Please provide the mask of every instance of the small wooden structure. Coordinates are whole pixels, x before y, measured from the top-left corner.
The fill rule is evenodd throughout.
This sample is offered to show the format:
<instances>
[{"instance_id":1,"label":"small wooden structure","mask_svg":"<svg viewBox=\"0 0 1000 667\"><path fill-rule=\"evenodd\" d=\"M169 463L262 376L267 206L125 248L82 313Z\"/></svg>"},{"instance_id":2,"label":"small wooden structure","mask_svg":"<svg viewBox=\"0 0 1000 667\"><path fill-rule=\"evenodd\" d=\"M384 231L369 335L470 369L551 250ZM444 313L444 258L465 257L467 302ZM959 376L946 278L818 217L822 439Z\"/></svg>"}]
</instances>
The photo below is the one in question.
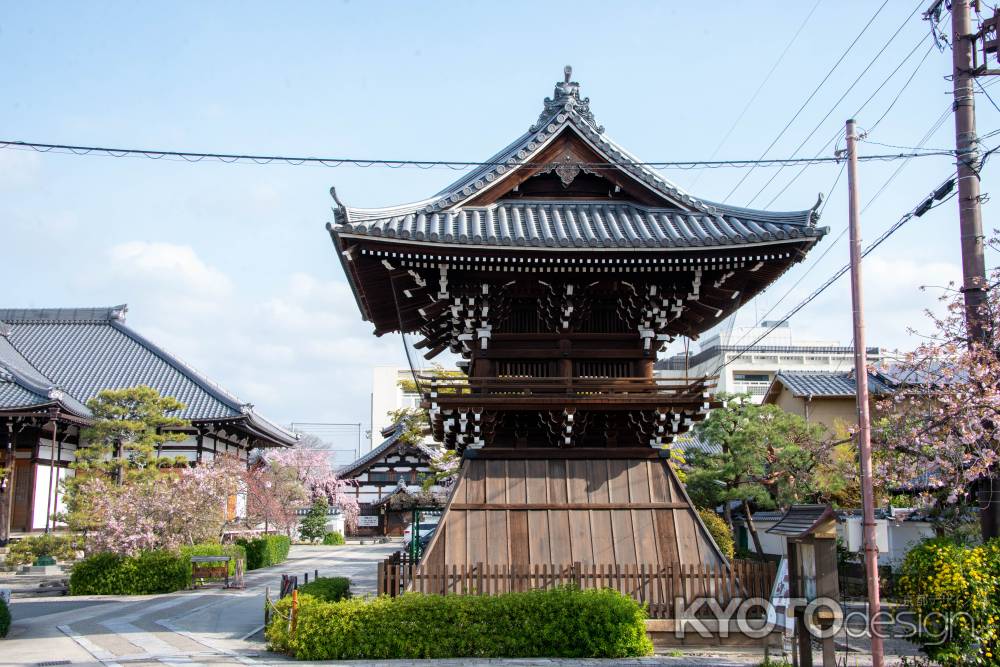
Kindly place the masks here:
<instances>
[{"instance_id":1,"label":"small wooden structure","mask_svg":"<svg viewBox=\"0 0 1000 667\"><path fill-rule=\"evenodd\" d=\"M810 602L819 598L827 598L836 604L840 602L836 544L836 515L830 505L792 505L777 524L768 529L768 533L785 536L788 544L789 597L805 599ZM796 667L812 667L812 638L806 624L826 629L839 620L837 610L825 606L820 608L808 619L805 615L805 608L800 606L795 611L795 632L797 640L797 654ZM836 667L834 637L821 638L824 667Z\"/></svg>"},{"instance_id":2,"label":"small wooden structure","mask_svg":"<svg viewBox=\"0 0 1000 667\"><path fill-rule=\"evenodd\" d=\"M209 555L207 556L192 556L190 560L192 568L192 579L191 584L192 588L196 588L211 580L217 581L222 580L224 588L244 588L244 583L243 579L244 561L240 558L235 559L234 576L230 577L230 564L233 560L233 556L221 555Z\"/></svg>"}]
</instances>

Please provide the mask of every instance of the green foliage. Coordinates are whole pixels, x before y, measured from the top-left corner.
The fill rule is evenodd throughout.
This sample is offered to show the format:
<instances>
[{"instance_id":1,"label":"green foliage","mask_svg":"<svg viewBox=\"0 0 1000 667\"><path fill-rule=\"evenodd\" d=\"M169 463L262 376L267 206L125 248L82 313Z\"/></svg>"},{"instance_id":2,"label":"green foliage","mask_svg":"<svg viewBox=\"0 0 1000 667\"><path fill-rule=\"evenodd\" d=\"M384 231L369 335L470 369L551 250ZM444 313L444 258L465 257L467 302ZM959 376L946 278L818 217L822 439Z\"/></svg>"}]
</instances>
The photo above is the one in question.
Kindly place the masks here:
<instances>
[{"instance_id":1,"label":"green foliage","mask_svg":"<svg viewBox=\"0 0 1000 667\"><path fill-rule=\"evenodd\" d=\"M314 542L324 537L326 533L326 527L329 507L329 503L325 497L320 497L313 502L308 512L301 520L299 529L300 539L307 542Z\"/></svg>"},{"instance_id":2,"label":"green foliage","mask_svg":"<svg viewBox=\"0 0 1000 667\"><path fill-rule=\"evenodd\" d=\"M730 560L734 559L735 544L733 533L729 526L712 510L705 508L699 508L698 512L705 526L726 558Z\"/></svg>"},{"instance_id":3,"label":"green foliage","mask_svg":"<svg viewBox=\"0 0 1000 667\"><path fill-rule=\"evenodd\" d=\"M0 599L0 638L6 637L12 621L10 612L7 603Z\"/></svg>"},{"instance_id":4,"label":"green foliage","mask_svg":"<svg viewBox=\"0 0 1000 667\"><path fill-rule=\"evenodd\" d=\"M335 546L344 545L346 542L343 534L337 531L330 531L324 535L322 543L329 546Z\"/></svg>"},{"instance_id":5,"label":"green foliage","mask_svg":"<svg viewBox=\"0 0 1000 667\"><path fill-rule=\"evenodd\" d=\"M969 664L1000 666L1000 551L1000 540L993 540L982 546L963 545L947 538L935 538L924 542L910 550L903 562L897 587L918 619L924 620L916 641L927 655L937 663L950 667Z\"/></svg>"},{"instance_id":6,"label":"green foliage","mask_svg":"<svg viewBox=\"0 0 1000 667\"><path fill-rule=\"evenodd\" d=\"M243 546L236 544L203 543L194 545L186 546L181 548L180 553L182 560L188 564L188 576L191 577L191 565L190 558L193 556L216 556L223 555L233 557L229 562L229 573L231 577L235 574L236 559L242 559L246 565L246 550Z\"/></svg>"},{"instance_id":7,"label":"green foliage","mask_svg":"<svg viewBox=\"0 0 1000 667\"><path fill-rule=\"evenodd\" d=\"M401 427L402 431L398 439L403 443L413 445L421 444L430 428L425 411L411 408L401 408L388 412L390 422Z\"/></svg>"},{"instance_id":8,"label":"green foliage","mask_svg":"<svg viewBox=\"0 0 1000 667\"><path fill-rule=\"evenodd\" d=\"M36 558L43 556L50 556L61 562L71 561L76 558L76 552L83 547L81 538L74 536L59 536L51 534L28 537L11 542L6 559L6 564L14 566L31 564Z\"/></svg>"},{"instance_id":9,"label":"green foliage","mask_svg":"<svg viewBox=\"0 0 1000 667\"><path fill-rule=\"evenodd\" d=\"M246 552L246 570L253 570L281 563L287 558L291 543L290 538L282 535L265 535L257 538L238 540L237 544L243 546Z\"/></svg>"},{"instance_id":10,"label":"green foliage","mask_svg":"<svg viewBox=\"0 0 1000 667\"><path fill-rule=\"evenodd\" d=\"M161 396L157 390L146 385L121 389L104 389L86 403L93 414L93 425L81 432L81 441L86 445L77 449L74 463L70 465L80 474L64 480L64 500L67 510L61 517L73 531L84 531L95 526L91 503L83 483L94 475L109 477L121 483L137 480L151 481L160 466L172 466L176 464L175 458L158 458L158 452L165 443L182 441L188 436L177 431L191 426L187 420L172 415L184 409L184 404L174 398Z\"/></svg>"},{"instance_id":11,"label":"green foliage","mask_svg":"<svg viewBox=\"0 0 1000 667\"><path fill-rule=\"evenodd\" d=\"M190 581L190 563L178 555L167 551L150 551L134 557L129 557L107 552L91 556L74 565L69 582L70 595L135 595L168 593L186 588Z\"/></svg>"},{"instance_id":12,"label":"green foliage","mask_svg":"<svg viewBox=\"0 0 1000 667\"><path fill-rule=\"evenodd\" d=\"M320 577L309 583L302 585L298 588L300 595L309 595L321 600L329 602L336 602L342 600L351 598L350 585L350 579L345 577Z\"/></svg>"},{"instance_id":13,"label":"green foliage","mask_svg":"<svg viewBox=\"0 0 1000 667\"><path fill-rule=\"evenodd\" d=\"M288 623L280 617L290 611L290 598L283 599L265 633L272 648L306 660L350 659L410 659L468 657L595 657L618 658L651 654L653 647L645 632L645 611L636 601L616 591L562 588L492 596L462 595L437 596L408 593L396 598L382 597L374 599L354 598L337 602L324 602L310 595L301 595L296 632L290 636Z\"/></svg>"},{"instance_id":14,"label":"green foliage","mask_svg":"<svg viewBox=\"0 0 1000 667\"><path fill-rule=\"evenodd\" d=\"M823 482L833 476L820 474L832 466L831 455L832 449L823 426L807 422L800 416L786 412L776 405L755 405L748 395L719 394L723 407L714 410L697 428L703 438L720 445L722 453L691 452L690 461L691 469L687 481L689 492L697 505L711 507L727 501L754 501L760 507L786 506L793 503L826 501L843 490L826 488Z\"/></svg>"}]
</instances>

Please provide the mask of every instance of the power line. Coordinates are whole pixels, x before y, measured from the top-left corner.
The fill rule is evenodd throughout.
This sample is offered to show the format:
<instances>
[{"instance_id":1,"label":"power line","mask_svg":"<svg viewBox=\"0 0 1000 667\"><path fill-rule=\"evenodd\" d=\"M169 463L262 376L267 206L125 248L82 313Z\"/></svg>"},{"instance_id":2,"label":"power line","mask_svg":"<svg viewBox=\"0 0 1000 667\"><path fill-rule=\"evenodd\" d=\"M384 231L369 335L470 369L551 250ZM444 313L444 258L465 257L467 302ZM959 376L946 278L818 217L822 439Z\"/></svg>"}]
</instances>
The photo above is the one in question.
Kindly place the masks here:
<instances>
[{"instance_id":1,"label":"power line","mask_svg":"<svg viewBox=\"0 0 1000 667\"><path fill-rule=\"evenodd\" d=\"M440 166L458 170L472 167L508 165L505 161L402 160L335 157L304 157L239 153L196 152L134 148L122 148L0 140L0 149L29 150L44 153L52 152L82 156L99 155L114 157L141 157L156 160L173 158L193 163L210 160L226 163L251 163L261 165L280 163L296 166L312 164L334 168L344 166L368 167L381 166L392 168L414 167L427 169ZM841 157L817 157L811 158L791 158L691 161L663 161L651 162L629 161L587 162L525 162L518 165L528 167L546 167L570 164L595 170L626 166L642 166L656 169L738 168L790 165L816 165L841 162ZM915 157L938 156L952 156L954 151L940 151L936 153L901 153L861 156L860 161L891 161Z\"/></svg>"},{"instance_id":2,"label":"power line","mask_svg":"<svg viewBox=\"0 0 1000 667\"><path fill-rule=\"evenodd\" d=\"M716 146L709 158L713 160L728 140L748 111L798 38L823 0L817 0L780 54L728 130ZM692 188L698 182L703 172L699 172L691 183Z\"/></svg>"},{"instance_id":3,"label":"power line","mask_svg":"<svg viewBox=\"0 0 1000 667\"><path fill-rule=\"evenodd\" d=\"M922 42L923 37L900 63L889 74L863 103L857 108L852 117L857 118L868 105L898 72L910 58ZM886 116L913 80L914 77L927 54L923 58L911 75L897 93L884 112L869 130L873 130ZM800 169L785 186L780 189L768 202L764 207L768 208L804 174L805 169ZM816 157L821 155L840 137L841 133L839 129L833 135L816 153Z\"/></svg>"},{"instance_id":4,"label":"power line","mask_svg":"<svg viewBox=\"0 0 1000 667\"><path fill-rule=\"evenodd\" d=\"M950 176L918 204L912 208L870 244L861 253L862 258L866 257L913 218L922 216L929 211L940 206L955 196L954 189L957 182L957 176ZM821 285L782 318L774 323L751 343L731 358L721 363L710 375L715 375L725 367L753 349L754 346L800 311L824 292L850 269L850 264L841 267ZM984 154L980 165L985 165L986 160L995 152L1000 149L998 145Z\"/></svg>"},{"instance_id":5,"label":"power line","mask_svg":"<svg viewBox=\"0 0 1000 667\"><path fill-rule=\"evenodd\" d=\"M761 322L766 321L770 315L804 280L822 261L825 257L840 241L847 232L847 228L844 226L832 242L828 243L821 254L813 260L809 266L793 285L786 290L783 294L768 310L762 318L756 318L755 324L759 327ZM864 214L885 191L888 187L898 176L908 162L903 162L886 180L882 185L863 207L860 213ZM914 150L919 150L926 142L930 140L951 113L951 107L949 104L944 111L925 133ZM749 332L745 332L735 344L739 345ZM829 202L829 193L823 207ZM836 181L830 191L836 186Z\"/></svg>"},{"instance_id":6,"label":"power line","mask_svg":"<svg viewBox=\"0 0 1000 667\"><path fill-rule=\"evenodd\" d=\"M826 74L817 86L813 90L791 118L763 152L760 159L764 158L777 143L819 91L869 28L888 3L889 0L885 0L874 13L862 29ZM726 203L755 169L751 168L730 191L722 201Z\"/></svg>"},{"instance_id":7,"label":"power line","mask_svg":"<svg viewBox=\"0 0 1000 667\"><path fill-rule=\"evenodd\" d=\"M861 72L831 106L825 114L804 139L800 143L792 153L792 157L796 156L823 125L855 87L877 62L916 13L922 5L918 4L911 14L899 25L895 31L872 58ZM772 174L770 178L746 204L748 208L770 185L778 176L785 167L782 167ZM927 38L924 34L902 62L906 62ZM888 82L887 78L877 90L875 94ZM901 65L892 72L893 76Z\"/></svg>"}]
</instances>

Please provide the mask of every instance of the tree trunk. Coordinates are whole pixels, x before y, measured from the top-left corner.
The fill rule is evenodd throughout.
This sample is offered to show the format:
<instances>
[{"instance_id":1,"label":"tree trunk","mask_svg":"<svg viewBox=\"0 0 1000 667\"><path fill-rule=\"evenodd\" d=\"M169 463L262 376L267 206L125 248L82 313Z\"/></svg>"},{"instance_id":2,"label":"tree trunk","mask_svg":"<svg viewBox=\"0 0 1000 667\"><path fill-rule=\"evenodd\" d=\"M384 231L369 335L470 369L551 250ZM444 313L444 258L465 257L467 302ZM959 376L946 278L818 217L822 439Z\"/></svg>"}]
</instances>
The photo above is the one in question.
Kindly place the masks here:
<instances>
[{"instance_id":1,"label":"tree trunk","mask_svg":"<svg viewBox=\"0 0 1000 667\"><path fill-rule=\"evenodd\" d=\"M728 527L729 527L730 531L734 530L731 507L730 506L730 501L726 500L723 504L723 518Z\"/></svg>"},{"instance_id":2,"label":"tree trunk","mask_svg":"<svg viewBox=\"0 0 1000 667\"><path fill-rule=\"evenodd\" d=\"M753 541L757 556L763 558L764 555L759 535L754 524L748 502L744 499L742 502L742 506L744 513L747 526Z\"/></svg>"}]
</instances>

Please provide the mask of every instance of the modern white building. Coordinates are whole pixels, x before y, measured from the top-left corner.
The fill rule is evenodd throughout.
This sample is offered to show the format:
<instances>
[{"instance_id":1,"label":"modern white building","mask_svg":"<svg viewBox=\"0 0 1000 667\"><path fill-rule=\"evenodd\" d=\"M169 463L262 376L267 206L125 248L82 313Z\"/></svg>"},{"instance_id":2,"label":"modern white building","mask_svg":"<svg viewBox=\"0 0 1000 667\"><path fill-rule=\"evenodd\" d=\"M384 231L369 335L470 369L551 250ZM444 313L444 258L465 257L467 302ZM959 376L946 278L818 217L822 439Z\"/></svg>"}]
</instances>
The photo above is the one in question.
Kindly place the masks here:
<instances>
[{"instance_id":1,"label":"modern white building","mask_svg":"<svg viewBox=\"0 0 1000 667\"><path fill-rule=\"evenodd\" d=\"M699 342L699 349L686 356L681 353L657 362L655 371L659 377L673 377L718 375L715 393L749 393L755 402L760 403L778 371L845 371L853 368L853 347L834 340L797 338L788 323L782 323L767 333L775 323L766 321L755 327L739 327L707 336ZM883 357L883 351L877 347L868 347L867 354L869 363L878 363Z\"/></svg>"},{"instance_id":2,"label":"modern white building","mask_svg":"<svg viewBox=\"0 0 1000 667\"><path fill-rule=\"evenodd\" d=\"M414 391L406 391L402 385L413 383L413 377L409 368L402 368L395 366L374 366L372 378L371 409L370 423L372 436L370 440L369 450L374 449L381 440L378 435L393 425L389 417L389 413L402 408L418 408L420 404L420 395Z\"/></svg>"}]
</instances>

